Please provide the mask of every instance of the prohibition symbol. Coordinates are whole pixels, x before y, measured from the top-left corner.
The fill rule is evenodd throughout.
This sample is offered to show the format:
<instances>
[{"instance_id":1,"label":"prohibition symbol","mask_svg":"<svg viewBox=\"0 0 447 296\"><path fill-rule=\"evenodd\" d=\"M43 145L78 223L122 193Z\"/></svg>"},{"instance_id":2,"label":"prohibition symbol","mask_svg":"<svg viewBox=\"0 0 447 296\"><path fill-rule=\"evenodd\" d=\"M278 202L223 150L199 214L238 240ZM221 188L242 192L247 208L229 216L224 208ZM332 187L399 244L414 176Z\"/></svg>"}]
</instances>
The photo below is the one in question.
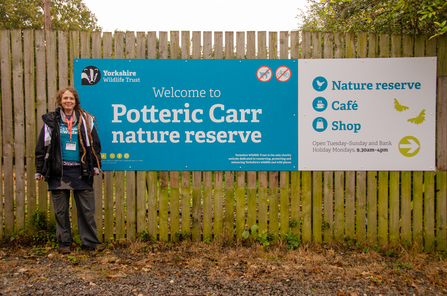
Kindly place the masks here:
<instances>
[{"instance_id":1,"label":"prohibition symbol","mask_svg":"<svg viewBox=\"0 0 447 296\"><path fill-rule=\"evenodd\" d=\"M262 82L267 82L272 78L273 74L272 70L269 67L265 66L261 66L257 71L256 75L257 75L258 80Z\"/></svg>"},{"instance_id":2,"label":"prohibition symbol","mask_svg":"<svg viewBox=\"0 0 447 296\"><path fill-rule=\"evenodd\" d=\"M291 70L286 66L280 66L275 72L275 76L279 82L284 82L288 81L291 77Z\"/></svg>"}]
</instances>

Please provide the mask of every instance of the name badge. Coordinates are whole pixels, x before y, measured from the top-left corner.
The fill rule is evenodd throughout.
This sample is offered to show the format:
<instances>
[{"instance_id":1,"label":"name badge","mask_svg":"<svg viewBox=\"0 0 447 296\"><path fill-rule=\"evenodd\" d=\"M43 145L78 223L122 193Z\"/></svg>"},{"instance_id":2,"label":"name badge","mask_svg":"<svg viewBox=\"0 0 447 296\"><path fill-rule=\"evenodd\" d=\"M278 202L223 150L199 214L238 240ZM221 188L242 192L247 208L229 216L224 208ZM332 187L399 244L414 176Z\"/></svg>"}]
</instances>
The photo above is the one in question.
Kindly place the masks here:
<instances>
[{"instance_id":1,"label":"name badge","mask_svg":"<svg viewBox=\"0 0 447 296\"><path fill-rule=\"evenodd\" d=\"M75 151L76 151L76 143L67 142L66 145L66 150Z\"/></svg>"}]
</instances>

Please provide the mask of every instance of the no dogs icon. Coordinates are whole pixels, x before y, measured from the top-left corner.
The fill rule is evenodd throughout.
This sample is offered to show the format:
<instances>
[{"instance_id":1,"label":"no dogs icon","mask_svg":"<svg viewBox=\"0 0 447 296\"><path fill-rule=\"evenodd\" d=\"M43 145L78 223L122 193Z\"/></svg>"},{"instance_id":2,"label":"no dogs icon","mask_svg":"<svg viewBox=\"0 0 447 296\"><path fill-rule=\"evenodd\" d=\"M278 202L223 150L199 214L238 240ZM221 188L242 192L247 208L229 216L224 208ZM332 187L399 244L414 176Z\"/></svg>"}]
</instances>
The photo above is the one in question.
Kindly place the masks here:
<instances>
[{"instance_id":1,"label":"no dogs icon","mask_svg":"<svg viewBox=\"0 0 447 296\"><path fill-rule=\"evenodd\" d=\"M257 75L258 80L262 82L267 82L272 78L273 74L271 69L267 66L261 66L257 71L256 75Z\"/></svg>"}]
</instances>

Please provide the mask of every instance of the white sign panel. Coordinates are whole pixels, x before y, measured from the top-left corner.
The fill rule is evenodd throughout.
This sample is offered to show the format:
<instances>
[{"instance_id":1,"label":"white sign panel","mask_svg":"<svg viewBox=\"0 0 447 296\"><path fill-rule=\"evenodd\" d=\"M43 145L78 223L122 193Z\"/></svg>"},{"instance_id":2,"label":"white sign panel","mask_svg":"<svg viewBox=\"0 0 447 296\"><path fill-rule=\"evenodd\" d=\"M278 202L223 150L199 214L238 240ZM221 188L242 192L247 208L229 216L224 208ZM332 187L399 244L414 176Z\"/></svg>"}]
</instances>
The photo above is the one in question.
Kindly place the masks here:
<instances>
[{"instance_id":1,"label":"white sign panel","mask_svg":"<svg viewBox=\"0 0 447 296\"><path fill-rule=\"evenodd\" d=\"M298 132L299 170L421 170L426 171L435 170L436 96L436 57L420 58L354 59L337 59L299 60L298 107Z\"/></svg>"}]
</instances>

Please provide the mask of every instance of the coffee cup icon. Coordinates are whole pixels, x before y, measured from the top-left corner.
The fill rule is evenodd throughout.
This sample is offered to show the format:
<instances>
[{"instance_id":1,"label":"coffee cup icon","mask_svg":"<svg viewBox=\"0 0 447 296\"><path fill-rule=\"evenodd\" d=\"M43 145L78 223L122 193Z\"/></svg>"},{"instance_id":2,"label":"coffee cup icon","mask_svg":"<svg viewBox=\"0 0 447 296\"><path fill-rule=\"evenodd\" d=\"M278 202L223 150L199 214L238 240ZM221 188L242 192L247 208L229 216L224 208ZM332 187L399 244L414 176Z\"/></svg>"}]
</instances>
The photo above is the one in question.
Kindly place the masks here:
<instances>
[{"instance_id":1,"label":"coffee cup icon","mask_svg":"<svg viewBox=\"0 0 447 296\"><path fill-rule=\"evenodd\" d=\"M322 97L318 97L314 99L312 103L313 109L318 112L321 112L327 109L328 103L326 99Z\"/></svg>"}]
</instances>

